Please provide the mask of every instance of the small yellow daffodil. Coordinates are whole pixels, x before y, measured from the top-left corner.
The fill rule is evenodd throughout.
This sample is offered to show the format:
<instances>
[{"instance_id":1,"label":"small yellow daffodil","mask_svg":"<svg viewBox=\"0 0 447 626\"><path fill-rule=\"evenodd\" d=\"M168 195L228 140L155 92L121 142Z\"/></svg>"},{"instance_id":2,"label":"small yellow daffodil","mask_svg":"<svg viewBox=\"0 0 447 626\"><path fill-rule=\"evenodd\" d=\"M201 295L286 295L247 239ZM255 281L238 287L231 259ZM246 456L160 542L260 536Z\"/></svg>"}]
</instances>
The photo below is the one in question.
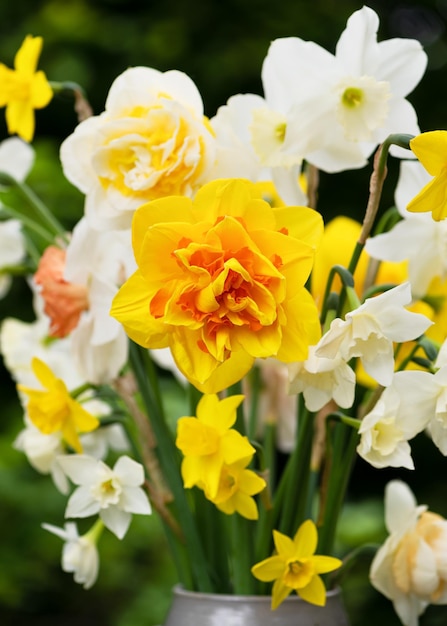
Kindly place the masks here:
<instances>
[{"instance_id":1,"label":"small yellow daffodil","mask_svg":"<svg viewBox=\"0 0 447 626\"><path fill-rule=\"evenodd\" d=\"M231 465L239 461L251 459L255 451L246 437L242 436L238 431L232 428L236 420L236 410L244 398L242 395L230 396L221 400L214 394L209 394L202 397L197 407L197 417L181 417L178 421L176 445L184 455L181 470L185 488L197 486L205 491L209 499L214 499L218 493L223 465Z\"/></svg>"},{"instance_id":2,"label":"small yellow daffodil","mask_svg":"<svg viewBox=\"0 0 447 626\"><path fill-rule=\"evenodd\" d=\"M330 572L340 567L342 563L339 559L328 556L315 555L318 539L316 526L312 520L306 520L299 528L293 539L277 531L273 531L276 554L254 565L251 571L256 578L264 582L274 581L272 596L272 609L276 609L290 594L294 590L304 600L315 605L324 606L326 601L326 589L319 574Z\"/></svg>"},{"instance_id":3,"label":"small yellow daffodil","mask_svg":"<svg viewBox=\"0 0 447 626\"><path fill-rule=\"evenodd\" d=\"M251 470L246 468L251 459L245 460L230 465L224 465L221 470L218 490L214 498L209 498L205 491L205 494L216 506L219 510L228 515L236 513L247 519L257 520L259 515L257 506L253 496L261 492L266 487L266 481Z\"/></svg>"},{"instance_id":4,"label":"small yellow daffodil","mask_svg":"<svg viewBox=\"0 0 447 626\"><path fill-rule=\"evenodd\" d=\"M92 431L99 426L99 420L84 409L76 400L72 398L64 382L56 377L49 367L38 358L33 358L32 363L33 372L44 389L32 389L22 385L17 385L17 389L28 396L27 411L29 418L38 429L44 434L50 434L60 431L65 441L78 453L82 453L82 447L78 434Z\"/></svg>"},{"instance_id":5,"label":"small yellow daffodil","mask_svg":"<svg viewBox=\"0 0 447 626\"><path fill-rule=\"evenodd\" d=\"M431 131L417 136L410 141L410 147L420 162L430 175L434 177L410 202L407 207L408 211L413 212L432 212L432 216L435 221L441 221L447 217L447 131Z\"/></svg>"},{"instance_id":6,"label":"small yellow daffodil","mask_svg":"<svg viewBox=\"0 0 447 626\"><path fill-rule=\"evenodd\" d=\"M43 71L36 71L38 61L42 47L43 41L41 37L33 37L29 35L25 39L22 45L16 54L14 62L14 69L7 68L4 64L0 64L0 107L6 106L6 121L9 134L17 133L23 139L29 143L33 138L35 126L34 110L44 108L51 100L54 93Z\"/></svg>"}]
</instances>

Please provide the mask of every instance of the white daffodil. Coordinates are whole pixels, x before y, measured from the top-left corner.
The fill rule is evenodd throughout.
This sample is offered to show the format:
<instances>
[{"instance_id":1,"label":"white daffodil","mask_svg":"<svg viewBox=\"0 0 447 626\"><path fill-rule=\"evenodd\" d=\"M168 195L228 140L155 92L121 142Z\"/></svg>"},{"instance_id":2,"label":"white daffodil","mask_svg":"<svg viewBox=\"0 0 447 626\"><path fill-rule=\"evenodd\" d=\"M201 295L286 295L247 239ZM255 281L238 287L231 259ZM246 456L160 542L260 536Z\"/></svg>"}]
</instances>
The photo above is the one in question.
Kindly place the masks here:
<instances>
[{"instance_id":1,"label":"white daffodil","mask_svg":"<svg viewBox=\"0 0 447 626\"><path fill-rule=\"evenodd\" d=\"M147 497L141 486L144 482L144 471L143 466L127 456L120 457L112 469L101 461L88 456L79 454L62 456L58 458L58 463L71 481L78 486L69 499L65 513L66 518L80 518L98 514L106 527L120 539L124 537L130 524L132 513L147 515L151 513L151 508Z\"/></svg>"},{"instance_id":2,"label":"white daffodil","mask_svg":"<svg viewBox=\"0 0 447 626\"><path fill-rule=\"evenodd\" d=\"M26 256L25 239L23 235L20 221L14 219L10 219L5 221L0 222L0 298L4 297L10 288L12 281L9 268L20 264Z\"/></svg>"},{"instance_id":3,"label":"white daffodil","mask_svg":"<svg viewBox=\"0 0 447 626\"><path fill-rule=\"evenodd\" d=\"M376 468L393 467L403 467L414 470L414 464L411 455L411 449L408 441L424 430L432 416L434 404L433 387L433 376L427 372L417 371L402 371L394 375L391 385L384 390L380 398L374 407L363 419L359 428L360 440L357 451L361 457Z\"/></svg>"},{"instance_id":4,"label":"white daffodil","mask_svg":"<svg viewBox=\"0 0 447 626\"><path fill-rule=\"evenodd\" d=\"M323 336L318 345L316 356L333 359L338 355L347 361L354 357L359 357L367 373L385 387L391 383L394 369L393 342L402 342L412 340L422 335L432 323L425 315L410 312L403 307L411 303L411 285L407 282L385 292L378 296L368 299L358 308L346 314L345 321L337 318L332 322L329 331Z\"/></svg>"},{"instance_id":5,"label":"white daffodil","mask_svg":"<svg viewBox=\"0 0 447 626\"><path fill-rule=\"evenodd\" d=\"M447 604L447 521L439 515L430 512L425 505L418 506L414 496L409 487L403 481L395 480L388 483L385 493L385 521L389 536L374 557L370 571L370 579L373 586L393 602L394 608L404 626L418 626L420 616L429 604Z\"/></svg>"},{"instance_id":6,"label":"white daffodil","mask_svg":"<svg viewBox=\"0 0 447 626\"><path fill-rule=\"evenodd\" d=\"M82 584L84 589L89 589L93 586L97 579L99 568L99 556L96 544L101 527L97 531L94 525L91 531L79 537L79 535L76 523L68 522L62 528L49 524L42 524L43 528L59 537L65 542L63 547L61 563L63 571L74 574L74 581L79 584Z\"/></svg>"},{"instance_id":7,"label":"white daffodil","mask_svg":"<svg viewBox=\"0 0 447 626\"><path fill-rule=\"evenodd\" d=\"M287 107L279 110L272 109L263 97L252 94L238 94L230 98L226 105L220 107L216 115L210 121L216 136L216 163L213 175L217 178L243 177L253 181L272 181L281 199L288 205L307 205L307 199L298 182L303 158L297 150L296 143L289 131L289 121Z\"/></svg>"},{"instance_id":8,"label":"white daffodil","mask_svg":"<svg viewBox=\"0 0 447 626\"><path fill-rule=\"evenodd\" d=\"M326 358L317 356L316 352L318 345L309 347L309 354L306 361L288 364L289 376L289 393L303 393L305 404L309 411L318 411L332 399L342 408L350 408L354 402L355 386L355 373L343 359L338 354L333 358Z\"/></svg>"},{"instance_id":9,"label":"white daffodil","mask_svg":"<svg viewBox=\"0 0 447 626\"><path fill-rule=\"evenodd\" d=\"M366 242L366 250L371 257L381 260L398 262L408 260L408 272L413 294L420 298L424 296L433 278L437 277L444 279L447 274L447 220L434 221L430 213L418 213L406 211L406 206L432 178L418 161L402 161L395 196L396 206L404 219L396 224L390 231L371 238Z\"/></svg>"},{"instance_id":10,"label":"white daffodil","mask_svg":"<svg viewBox=\"0 0 447 626\"><path fill-rule=\"evenodd\" d=\"M145 202L169 195L193 195L206 180L214 164L215 154L214 138L204 117L202 99L193 81L184 73L174 70L163 73L148 67L133 67L125 71L115 79L108 94L104 112L80 123L72 134L62 143L60 156L66 177L86 195L85 213L90 223L96 228L129 228L134 210Z\"/></svg>"},{"instance_id":11,"label":"white daffodil","mask_svg":"<svg viewBox=\"0 0 447 626\"><path fill-rule=\"evenodd\" d=\"M263 66L262 76L265 95L272 107L279 110L287 103L289 109L293 108L294 121L288 124L288 132L297 139L297 153L322 170L332 172L364 166L376 146L392 133L419 134L416 114L412 106L405 98L419 82L426 68L427 57L418 40L394 39L378 43L376 38L380 19L372 9L364 7L351 15L336 47L335 56L316 44L293 37L278 39L272 42ZM397 149L396 154L412 155Z\"/></svg>"}]
</instances>

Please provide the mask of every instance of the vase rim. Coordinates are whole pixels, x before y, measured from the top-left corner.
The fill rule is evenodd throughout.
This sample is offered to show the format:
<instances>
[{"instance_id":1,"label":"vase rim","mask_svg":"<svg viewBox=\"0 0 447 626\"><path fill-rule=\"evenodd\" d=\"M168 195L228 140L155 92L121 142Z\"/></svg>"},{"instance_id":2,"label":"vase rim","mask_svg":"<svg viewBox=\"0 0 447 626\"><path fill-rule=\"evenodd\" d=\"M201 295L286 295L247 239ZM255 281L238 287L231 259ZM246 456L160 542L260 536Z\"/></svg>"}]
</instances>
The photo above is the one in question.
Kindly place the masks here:
<instances>
[{"instance_id":1,"label":"vase rim","mask_svg":"<svg viewBox=\"0 0 447 626\"><path fill-rule=\"evenodd\" d=\"M175 595L194 598L197 599L207 599L211 600L216 599L224 600L228 602L234 601L235 602L240 602L242 598L252 602L263 602L271 600L271 595L259 595L237 594L223 594L211 592L200 592L187 590L180 584L178 584L173 587L173 591ZM333 589L325 591L327 598L330 598L339 595L341 590L338 586ZM296 594L292 594L286 599L299 602L306 602Z\"/></svg>"}]
</instances>

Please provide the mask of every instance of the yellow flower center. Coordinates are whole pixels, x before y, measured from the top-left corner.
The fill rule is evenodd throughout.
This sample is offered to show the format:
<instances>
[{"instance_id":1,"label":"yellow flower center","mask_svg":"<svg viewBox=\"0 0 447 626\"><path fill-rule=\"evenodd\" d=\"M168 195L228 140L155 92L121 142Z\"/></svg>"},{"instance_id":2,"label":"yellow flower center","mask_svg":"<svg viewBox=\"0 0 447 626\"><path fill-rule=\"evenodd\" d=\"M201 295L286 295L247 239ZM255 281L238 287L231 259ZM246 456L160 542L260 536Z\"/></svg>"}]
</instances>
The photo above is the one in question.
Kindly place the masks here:
<instances>
[{"instance_id":1,"label":"yellow flower center","mask_svg":"<svg viewBox=\"0 0 447 626\"><path fill-rule=\"evenodd\" d=\"M283 581L285 585L294 589L299 589L304 587L308 584L315 574L315 571L311 559L303 559L297 560L288 561L286 569L283 577Z\"/></svg>"},{"instance_id":2,"label":"yellow flower center","mask_svg":"<svg viewBox=\"0 0 447 626\"><path fill-rule=\"evenodd\" d=\"M391 95L388 81L378 81L374 78L369 76L348 77L340 82L336 88L338 101L337 112L337 118L343 129L346 139L353 141L372 141L373 132L383 126L388 114L389 107L388 103Z\"/></svg>"},{"instance_id":3,"label":"yellow flower center","mask_svg":"<svg viewBox=\"0 0 447 626\"><path fill-rule=\"evenodd\" d=\"M95 485L91 489L92 495L100 502L101 508L106 508L110 505L118 504L122 490L120 482L113 476L110 477Z\"/></svg>"},{"instance_id":4,"label":"yellow flower center","mask_svg":"<svg viewBox=\"0 0 447 626\"><path fill-rule=\"evenodd\" d=\"M344 92L342 96L342 101L343 105L352 108L359 106L362 102L364 97L364 93L361 89L353 87L348 87Z\"/></svg>"},{"instance_id":5,"label":"yellow flower center","mask_svg":"<svg viewBox=\"0 0 447 626\"><path fill-rule=\"evenodd\" d=\"M104 130L106 138L102 147L97 150L94 156L94 165L101 183L106 190L111 186L125 196L133 197L138 196L143 200L154 199L170 195L191 195L191 190L204 169L205 155L207 150L205 136L210 134L204 120L195 119L188 110L164 95L159 102L149 107L137 106L126 112L125 125L111 120Z\"/></svg>"}]
</instances>

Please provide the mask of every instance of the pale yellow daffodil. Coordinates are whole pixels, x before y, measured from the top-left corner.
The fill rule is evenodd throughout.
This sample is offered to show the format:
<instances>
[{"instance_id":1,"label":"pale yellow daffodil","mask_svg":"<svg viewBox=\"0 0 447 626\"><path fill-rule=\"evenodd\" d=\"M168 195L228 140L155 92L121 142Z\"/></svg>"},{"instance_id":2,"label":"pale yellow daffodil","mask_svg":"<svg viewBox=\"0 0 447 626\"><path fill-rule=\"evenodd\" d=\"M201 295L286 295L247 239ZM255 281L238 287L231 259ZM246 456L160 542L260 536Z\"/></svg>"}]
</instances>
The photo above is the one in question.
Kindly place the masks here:
<instances>
[{"instance_id":1,"label":"pale yellow daffodil","mask_svg":"<svg viewBox=\"0 0 447 626\"><path fill-rule=\"evenodd\" d=\"M435 221L441 221L447 217L447 131L440 130L420 134L410 141L410 147L420 162L430 175L434 177L410 202L407 206L407 210L411 212L432 212L432 216Z\"/></svg>"},{"instance_id":2,"label":"pale yellow daffodil","mask_svg":"<svg viewBox=\"0 0 447 626\"><path fill-rule=\"evenodd\" d=\"M324 607L326 600L326 592L324 584L319 574L330 572L340 567L343 562L335 557L315 555L318 539L316 526L312 520L306 520L299 528L293 539L275 530L273 532L276 554L254 565L251 571L256 578L264 582L274 581L272 596L272 609L276 609L290 594L294 590L304 601Z\"/></svg>"},{"instance_id":3,"label":"pale yellow daffodil","mask_svg":"<svg viewBox=\"0 0 447 626\"><path fill-rule=\"evenodd\" d=\"M29 142L33 139L35 126L34 110L46 107L53 97L53 91L43 71L36 71L38 60L41 52L43 41L41 37L33 37L28 35L16 54L14 62L14 69L7 68L4 64L0 64L0 107L6 106L6 121L9 134L17 133L22 139Z\"/></svg>"},{"instance_id":4,"label":"pale yellow daffodil","mask_svg":"<svg viewBox=\"0 0 447 626\"><path fill-rule=\"evenodd\" d=\"M29 417L33 424L44 434L51 434L60 431L64 440L77 452L82 453L82 446L79 439L79 433L91 432L99 426L99 420L83 408L79 402L72 398L64 382L56 377L52 371L44 362L37 358L33 358L32 363L33 372L44 389L34 389L18 384L17 389L28 396L27 411Z\"/></svg>"}]
</instances>

